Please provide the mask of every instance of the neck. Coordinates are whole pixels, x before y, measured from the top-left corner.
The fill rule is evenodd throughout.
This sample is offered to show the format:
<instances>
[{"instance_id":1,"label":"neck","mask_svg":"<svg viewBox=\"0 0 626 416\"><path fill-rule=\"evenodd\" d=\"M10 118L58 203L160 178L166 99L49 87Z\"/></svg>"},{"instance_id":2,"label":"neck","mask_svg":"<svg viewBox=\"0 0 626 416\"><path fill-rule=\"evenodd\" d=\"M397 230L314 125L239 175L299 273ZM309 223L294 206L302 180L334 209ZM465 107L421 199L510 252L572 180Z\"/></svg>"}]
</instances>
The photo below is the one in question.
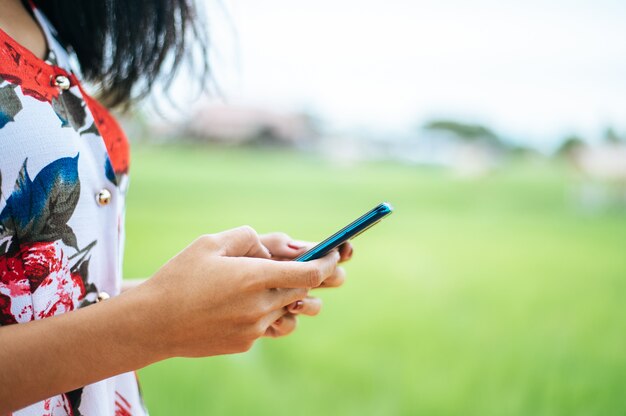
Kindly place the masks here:
<instances>
[{"instance_id":1,"label":"neck","mask_svg":"<svg viewBox=\"0 0 626 416\"><path fill-rule=\"evenodd\" d=\"M45 57L47 49L46 40L43 32L33 17L20 0L0 0L0 7L3 11L0 15L0 28L19 43L31 51L37 56L43 59Z\"/></svg>"}]
</instances>

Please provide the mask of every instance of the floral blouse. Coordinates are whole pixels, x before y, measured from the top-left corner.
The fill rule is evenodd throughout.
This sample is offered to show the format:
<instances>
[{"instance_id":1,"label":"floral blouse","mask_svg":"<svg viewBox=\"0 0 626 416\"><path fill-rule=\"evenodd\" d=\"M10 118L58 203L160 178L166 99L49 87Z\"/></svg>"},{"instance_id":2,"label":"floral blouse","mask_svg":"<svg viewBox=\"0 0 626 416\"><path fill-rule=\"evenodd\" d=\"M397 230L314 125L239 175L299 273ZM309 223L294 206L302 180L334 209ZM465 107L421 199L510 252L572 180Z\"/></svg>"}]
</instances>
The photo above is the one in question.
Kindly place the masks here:
<instances>
[{"instance_id":1,"label":"floral blouse","mask_svg":"<svg viewBox=\"0 0 626 416\"><path fill-rule=\"evenodd\" d=\"M18 324L62 314L94 303L105 293L114 296L120 292L123 243L124 204L129 162L129 148L127 139L117 123L103 106L85 93L70 65L71 58L43 14L33 6L33 13L45 33L49 52L45 61L37 57L0 29L0 325ZM146 415L139 391L136 376L132 371L38 402L18 411L13 415Z\"/></svg>"}]
</instances>

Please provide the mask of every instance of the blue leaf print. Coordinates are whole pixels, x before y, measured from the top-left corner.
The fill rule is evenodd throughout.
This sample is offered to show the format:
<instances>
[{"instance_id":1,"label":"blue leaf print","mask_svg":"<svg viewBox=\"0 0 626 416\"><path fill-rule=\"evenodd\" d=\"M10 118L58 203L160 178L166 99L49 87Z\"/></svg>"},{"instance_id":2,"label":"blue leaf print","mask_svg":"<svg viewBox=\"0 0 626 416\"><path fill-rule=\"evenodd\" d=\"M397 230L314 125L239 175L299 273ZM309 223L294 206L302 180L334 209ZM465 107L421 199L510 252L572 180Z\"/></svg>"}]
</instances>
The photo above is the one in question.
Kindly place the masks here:
<instances>
[{"instance_id":1,"label":"blue leaf print","mask_svg":"<svg viewBox=\"0 0 626 416\"><path fill-rule=\"evenodd\" d=\"M4 127L8 123L14 121L14 117L21 111L23 107L19 98L15 92L16 85L9 84L3 87L0 87L0 128Z\"/></svg>"},{"instance_id":2,"label":"blue leaf print","mask_svg":"<svg viewBox=\"0 0 626 416\"><path fill-rule=\"evenodd\" d=\"M16 237L19 243L41 241L55 241L61 239L70 246L76 246L75 235L67 223L73 213L78 201L80 190L80 183L78 175L78 155L73 158L69 157L56 160L42 169L32 181L27 171L27 160L25 160L16 182L14 190L7 200L6 206L0 214L0 228Z\"/></svg>"},{"instance_id":3,"label":"blue leaf print","mask_svg":"<svg viewBox=\"0 0 626 416\"><path fill-rule=\"evenodd\" d=\"M108 180L113 183L116 184L116 178L114 170L109 157L108 158L108 154L104 154L105 162L105 174Z\"/></svg>"}]
</instances>

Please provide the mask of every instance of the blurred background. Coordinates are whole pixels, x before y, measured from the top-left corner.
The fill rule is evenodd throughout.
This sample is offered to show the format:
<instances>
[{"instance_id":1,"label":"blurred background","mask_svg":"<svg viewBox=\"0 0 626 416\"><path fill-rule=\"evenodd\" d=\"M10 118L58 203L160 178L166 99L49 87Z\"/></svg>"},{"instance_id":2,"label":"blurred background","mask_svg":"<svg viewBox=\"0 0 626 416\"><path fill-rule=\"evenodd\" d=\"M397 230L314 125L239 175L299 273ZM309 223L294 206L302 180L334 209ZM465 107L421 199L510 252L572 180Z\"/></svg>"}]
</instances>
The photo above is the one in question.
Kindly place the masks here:
<instances>
[{"instance_id":1,"label":"blurred background","mask_svg":"<svg viewBox=\"0 0 626 416\"><path fill-rule=\"evenodd\" d=\"M349 278L342 289L317 291L325 305L319 318L301 318L298 331L283 340L262 339L247 354L191 360L176 358L139 371L147 406L153 415L257 414L262 415L621 415L626 413L626 319L626 63L626 3L618 0L574 1L393 0L377 1L201 0L211 36L214 93L200 96L184 71L176 80L170 93L171 105L158 93L124 123L134 145L127 219L126 279L147 276L199 235L247 224L262 232L283 231L299 239L320 240L384 199L396 206L396 214L354 241L355 257L347 266Z\"/></svg>"}]
</instances>

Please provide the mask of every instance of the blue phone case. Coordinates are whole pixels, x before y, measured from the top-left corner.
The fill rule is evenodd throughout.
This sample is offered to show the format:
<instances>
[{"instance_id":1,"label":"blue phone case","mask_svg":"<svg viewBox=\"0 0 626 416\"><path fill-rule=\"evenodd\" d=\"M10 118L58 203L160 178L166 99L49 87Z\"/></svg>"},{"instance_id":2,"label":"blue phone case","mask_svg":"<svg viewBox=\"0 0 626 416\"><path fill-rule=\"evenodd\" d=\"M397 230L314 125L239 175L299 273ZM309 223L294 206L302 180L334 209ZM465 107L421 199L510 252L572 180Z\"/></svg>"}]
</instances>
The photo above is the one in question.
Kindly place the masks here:
<instances>
[{"instance_id":1,"label":"blue phone case","mask_svg":"<svg viewBox=\"0 0 626 416\"><path fill-rule=\"evenodd\" d=\"M380 220L393 212L393 208L390 204L385 202L380 204L351 223L306 252L293 260L303 262L321 258L343 243L355 237L374 225Z\"/></svg>"}]
</instances>

